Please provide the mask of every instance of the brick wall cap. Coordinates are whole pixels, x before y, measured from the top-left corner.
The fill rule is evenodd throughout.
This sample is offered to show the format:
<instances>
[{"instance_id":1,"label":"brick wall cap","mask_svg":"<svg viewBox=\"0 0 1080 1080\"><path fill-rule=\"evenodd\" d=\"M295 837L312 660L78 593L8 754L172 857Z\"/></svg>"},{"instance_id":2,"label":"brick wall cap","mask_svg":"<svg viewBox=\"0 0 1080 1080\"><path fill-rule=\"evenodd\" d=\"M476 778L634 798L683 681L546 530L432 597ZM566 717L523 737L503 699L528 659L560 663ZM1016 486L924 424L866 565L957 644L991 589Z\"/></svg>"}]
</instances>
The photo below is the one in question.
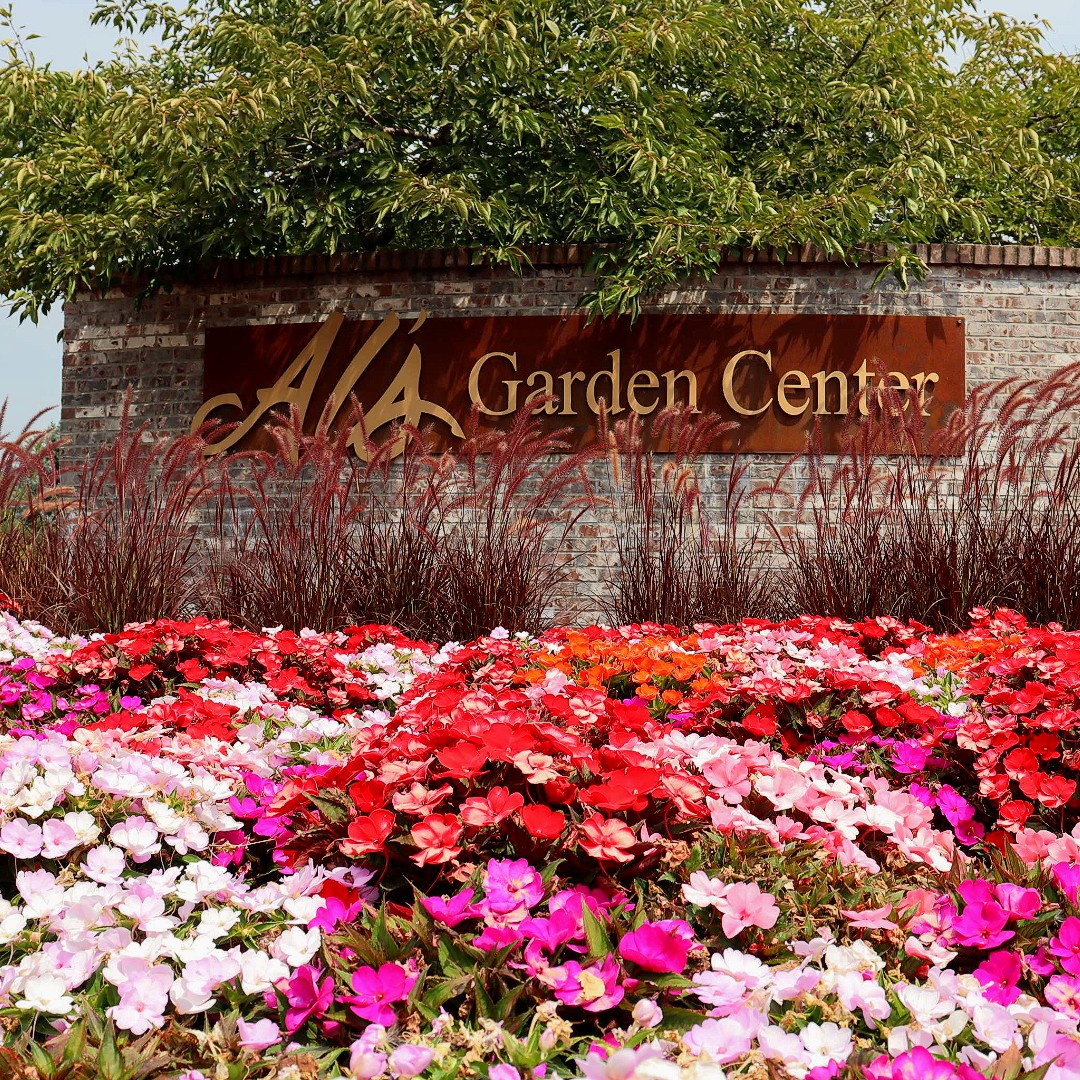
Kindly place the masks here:
<instances>
[{"instance_id":1,"label":"brick wall cap","mask_svg":"<svg viewBox=\"0 0 1080 1080\"><path fill-rule=\"evenodd\" d=\"M349 273L384 273L462 269L491 270L492 261L472 248L420 250L382 249L368 253L269 257L246 260L217 260L177 279L177 284L202 284L326 276ZM912 250L929 266L1029 266L1070 269L1080 266L1080 248L1016 245L935 244L914 246ZM813 245L802 245L786 251L770 248L753 250L727 249L722 260L730 264L761 265L844 265L846 261ZM603 249L596 246L561 244L526 246L523 251L532 269L583 269ZM889 244L864 245L846 265L881 265L896 251ZM140 287L141 278L122 278L120 285L123 290Z\"/></svg>"}]
</instances>

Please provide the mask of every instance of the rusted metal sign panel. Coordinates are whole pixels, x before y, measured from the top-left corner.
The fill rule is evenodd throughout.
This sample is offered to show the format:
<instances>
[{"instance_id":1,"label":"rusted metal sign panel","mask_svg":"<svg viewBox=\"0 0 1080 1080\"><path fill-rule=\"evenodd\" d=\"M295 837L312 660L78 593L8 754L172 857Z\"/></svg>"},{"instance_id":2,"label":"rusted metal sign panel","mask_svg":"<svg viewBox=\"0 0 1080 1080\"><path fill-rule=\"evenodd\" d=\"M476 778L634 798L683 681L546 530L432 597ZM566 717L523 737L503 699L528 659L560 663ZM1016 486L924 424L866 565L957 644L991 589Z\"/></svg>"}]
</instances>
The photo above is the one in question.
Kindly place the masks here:
<instances>
[{"instance_id":1,"label":"rusted metal sign panel","mask_svg":"<svg viewBox=\"0 0 1080 1080\"><path fill-rule=\"evenodd\" d=\"M346 421L353 396L363 405L370 434L379 439L398 421L429 428L442 446L460 439L475 406L485 427L504 427L520 410L534 410L578 448L594 437L602 401L615 420L634 412L645 417L669 405L682 405L738 423L714 449L786 454L801 449L815 420L820 422L826 449L835 447L849 409L866 410L868 398L884 386L896 390L907 408L921 410L930 429L938 428L966 394L964 320L952 317L842 315L658 314L590 322L582 315L430 317L403 319L392 313L378 320L331 317L324 322L217 328L206 333L204 405L192 422L194 430L210 419L234 426L210 446L213 452L249 446L266 417L297 405L310 431L331 399L340 423Z\"/></svg>"}]
</instances>

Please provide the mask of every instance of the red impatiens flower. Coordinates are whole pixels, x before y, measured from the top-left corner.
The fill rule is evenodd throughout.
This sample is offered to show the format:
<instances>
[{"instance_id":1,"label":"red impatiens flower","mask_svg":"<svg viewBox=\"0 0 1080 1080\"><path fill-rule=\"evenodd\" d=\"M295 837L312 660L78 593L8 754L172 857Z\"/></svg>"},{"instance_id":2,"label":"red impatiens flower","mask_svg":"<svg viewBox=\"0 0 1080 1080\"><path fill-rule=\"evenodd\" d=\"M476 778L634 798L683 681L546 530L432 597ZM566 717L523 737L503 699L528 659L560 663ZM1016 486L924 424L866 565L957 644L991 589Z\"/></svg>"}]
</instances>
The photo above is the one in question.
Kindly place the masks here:
<instances>
[{"instance_id":1,"label":"red impatiens flower","mask_svg":"<svg viewBox=\"0 0 1080 1080\"><path fill-rule=\"evenodd\" d=\"M1076 781L1059 776L1049 776L1039 771L1023 777L1019 782L1019 786L1025 795L1040 802L1049 809L1056 809L1065 805L1072 797L1076 790Z\"/></svg>"},{"instance_id":2,"label":"red impatiens flower","mask_svg":"<svg viewBox=\"0 0 1080 1080\"><path fill-rule=\"evenodd\" d=\"M412 838L420 849L417 854L412 856L413 861L421 865L436 864L449 861L461 854L462 848L456 845L462 834L462 825L454 815L444 814L430 814L410 830Z\"/></svg>"},{"instance_id":3,"label":"red impatiens flower","mask_svg":"<svg viewBox=\"0 0 1080 1080\"><path fill-rule=\"evenodd\" d=\"M488 759L488 753L484 747L473 743L463 741L455 745L439 751L438 758L448 771L446 775L471 779L479 774L484 768Z\"/></svg>"},{"instance_id":4,"label":"red impatiens flower","mask_svg":"<svg viewBox=\"0 0 1080 1080\"><path fill-rule=\"evenodd\" d=\"M552 840L561 835L566 825L566 817L562 812L556 811L544 805L531 805L520 808L520 816L527 830L534 838Z\"/></svg>"},{"instance_id":5,"label":"red impatiens flower","mask_svg":"<svg viewBox=\"0 0 1080 1080\"><path fill-rule=\"evenodd\" d=\"M342 841L341 849L344 854L354 857L375 852L382 849L394 826L396 815L386 810L375 810L369 815L359 816L350 823L347 838Z\"/></svg>"}]
</instances>

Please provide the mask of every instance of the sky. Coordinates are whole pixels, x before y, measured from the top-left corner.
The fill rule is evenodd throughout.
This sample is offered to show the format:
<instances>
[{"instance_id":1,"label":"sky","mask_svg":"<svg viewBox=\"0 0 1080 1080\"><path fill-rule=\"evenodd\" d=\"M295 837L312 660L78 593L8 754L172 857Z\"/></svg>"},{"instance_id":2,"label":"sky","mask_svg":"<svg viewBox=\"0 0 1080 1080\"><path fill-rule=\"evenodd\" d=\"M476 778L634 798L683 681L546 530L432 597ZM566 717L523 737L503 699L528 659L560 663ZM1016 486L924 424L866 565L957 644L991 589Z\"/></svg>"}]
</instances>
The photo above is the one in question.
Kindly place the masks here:
<instances>
[{"instance_id":1,"label":"sky","mask_svg":"<svg viewBox=\"0 0 1080 1080\"><path fill-rule=\"evenodd\" d=\"M62 346L57 339L63 324L59 305L36 325L5 316L6 310L0 298L0 401L9 401L4 427L8 433L18 430L36 411L59 405ZM38 59L66 69L81 67L84 55L92 61L110 55L117 36L112 28L91 26L88 19L95 0L13 0L17 23L40 37L30 45ZM1046 33L1046 47L1060 51L1080 51L1080 0L979 0L986 11L1000 11L1020 19L1046 19L1052 26Z\"/></svg>"}]
</instances>

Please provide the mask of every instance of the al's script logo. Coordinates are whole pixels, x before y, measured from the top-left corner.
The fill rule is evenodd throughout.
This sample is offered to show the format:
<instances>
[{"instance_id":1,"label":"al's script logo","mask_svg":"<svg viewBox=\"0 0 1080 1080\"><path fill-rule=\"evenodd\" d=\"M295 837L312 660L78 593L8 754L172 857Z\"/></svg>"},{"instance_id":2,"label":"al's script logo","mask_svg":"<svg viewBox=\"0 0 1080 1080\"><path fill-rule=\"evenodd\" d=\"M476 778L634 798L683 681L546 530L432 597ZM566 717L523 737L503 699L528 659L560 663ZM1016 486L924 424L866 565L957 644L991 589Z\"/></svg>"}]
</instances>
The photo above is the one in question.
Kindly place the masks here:
<instances>
[{"instance_id":1,"label":"al's script logo","mask_svg":"<svg viewBox=\"0 0 1080 1080\"><path fill-rule=\"evenodd\" d=\"M255 407L219 439L207 444L205 452L209 457L236 446L259 424L270 410L280 406L296 406L302 426L306 423L317 385L331 349L345 320L343 315L336 313L330 316L273 385L258 390ZM388 425L396 423L418 426L424 417L443 421L457 438L465 437L460 424L444 407L421 397L419 387L422 360L419 348L414 342L405 360L387 388L373 406L364 410L364 425L355 424L350 434L349 445L358 456L366 460L369 456L365 435L369 437ZM353 389L375 359L400 328L402 320L392 311L376 325L374 331L362 344L340 377L331 394L329 420L332 425L348 402ZM193 433L198 432L219 409L243 410L243 402L237 393L223 393L205 402L194 417L191 427ZM423 311L408 331L410 336L416 333L428 318ZM391 452L394 457L404 449L404 437L398 439ZM214 418L228 421L228 415Z\"/></svg>"}]
</instances>

